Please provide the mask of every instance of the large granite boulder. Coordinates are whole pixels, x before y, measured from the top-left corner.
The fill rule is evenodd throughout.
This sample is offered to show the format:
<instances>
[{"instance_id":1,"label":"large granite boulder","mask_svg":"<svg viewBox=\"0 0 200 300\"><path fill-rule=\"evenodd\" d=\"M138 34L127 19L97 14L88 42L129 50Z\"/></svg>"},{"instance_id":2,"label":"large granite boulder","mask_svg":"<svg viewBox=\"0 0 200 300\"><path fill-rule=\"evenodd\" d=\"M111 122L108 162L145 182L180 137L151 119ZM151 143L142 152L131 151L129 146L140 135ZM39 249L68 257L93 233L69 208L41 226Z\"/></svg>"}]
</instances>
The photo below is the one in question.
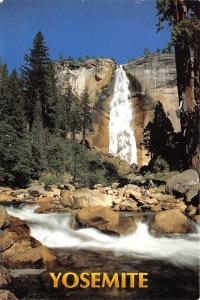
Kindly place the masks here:
<instances>
[{"instance_id":1,"label":"large granite boulder","mask_svg":"<svg viewBox=\"0 0 200 300\"><path fill-rule=\"evenodd\" d=\"M199 177L198 173L195 170L189 169L177 175L176 175L167 181L166 188L166 192L172 194L179 195L183 195L187 193L192 187L198 184L199 184Z\"/></svg>"},{"instance_id":2,"label":"large granite boulder","mask_svg":"<svg viewBox=\"0 0 200 300\"><path fill-rule=\"evenodd\" d=\"M107 232L114 233L120 235L125 235L131 232L136 230L137 226L136 224L136 220L133 218L128 218L122 217L116 212L114 212L111 208L99 206L97 207L92 207L84 208L77 212L76 216L76 220L81 224L87 227L94 227L102 231Z\"/></svg>"},{"instance_id":3,"label":"large granite boulder","mask_svg":"<svg viewBox=\"0 0 200 300\"><path fill-rule=\"evenodd\" d=\"M112 207L114 202L115 204L118 200L118 197L117 197L113 195L109 195L99 190L92 190L85 188L83 189L77 190L72 193L69 191L65 191L61 192L61 198L60 200L64 207L69 207L73 209L80 209L86 207L101 206L108 207Z\"/></svg>"},{"instance_id":4,"label":"large granite boulder","mask_svg":"<svg viewBox=\"0 0 200 300\"><path fill-rule=\"evenodd\" d=\"M156 214L152 224L151 225L151 230L154 231L161 233L185 233L189 232L191 228L189 219L177 209L171 209L165 211L159 212Z\"/></svg>"}]
</instances>

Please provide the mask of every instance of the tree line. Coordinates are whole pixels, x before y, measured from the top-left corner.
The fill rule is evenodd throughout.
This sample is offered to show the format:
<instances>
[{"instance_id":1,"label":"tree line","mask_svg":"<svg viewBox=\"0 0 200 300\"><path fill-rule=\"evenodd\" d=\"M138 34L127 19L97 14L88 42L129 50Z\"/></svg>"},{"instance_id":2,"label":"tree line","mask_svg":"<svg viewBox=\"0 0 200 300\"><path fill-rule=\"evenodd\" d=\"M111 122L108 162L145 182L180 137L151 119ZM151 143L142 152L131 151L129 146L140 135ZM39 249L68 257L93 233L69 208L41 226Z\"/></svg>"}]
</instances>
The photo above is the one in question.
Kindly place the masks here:
<instances>
[{"instance_id":1,"label":"tree line","mask_svg":"<svg viewBox=\"0 0 200 300\"><path fill-rule=\"evenodd\" d=\"M67 149L63 155L63 157L57 158L57 167L55 157L62 154L62 149L57 149L57 155L55 148L62 148L63 142L70 153L80 152L79 144L76 140L76 135L82 133L82 144L86 143L86 132L91 129L92 117L92 112L89 100L89 95L86 88L80 96L73 92L69 83L65 93L61 93L57 88L53 64L49 56L49 52L44 40L43 34L38 32L33 41L33 47L24 58L24 64L20 69L19 75L15 69L9 75L6 63L1 63L0 68L0 175L0 185L16 185L25 186L32 179L37 179L43 171L65 171L61 169L65 164ZM73 163L71 161L67 166L72 173L73 166L68 166Z\"/></svg>"}]
</instances>

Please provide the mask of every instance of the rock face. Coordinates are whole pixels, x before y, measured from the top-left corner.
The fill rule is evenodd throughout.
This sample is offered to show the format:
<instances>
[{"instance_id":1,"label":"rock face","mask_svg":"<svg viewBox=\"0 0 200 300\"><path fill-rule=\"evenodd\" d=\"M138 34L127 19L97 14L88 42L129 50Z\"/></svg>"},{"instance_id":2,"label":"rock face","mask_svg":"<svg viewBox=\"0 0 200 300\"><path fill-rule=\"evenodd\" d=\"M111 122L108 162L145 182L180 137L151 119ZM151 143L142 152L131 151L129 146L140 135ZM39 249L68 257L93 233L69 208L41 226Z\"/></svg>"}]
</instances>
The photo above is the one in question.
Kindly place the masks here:
<instances>
[{"instance_id":1,"label":"rock face","mask_svg":"<svg viewBox=\"0 0 200 300\"><path fill-rule=\"evenodd\" d=\"M132 100L134 108L134 126L137 145L138 145L138 157L139 165L146 164L149 160L144 149L140 146L143 140L143 129L154 116L154 109L157 102L160 101L163 105L165 112L171 121L175 131L180 131L180 122L178 116L178 97L176 83L176 74L175 59L173 54L163 54L161 55L151 55L146 58L143 57L135 60L125 65L124 68L128 76L131 83L132 96Z\"/></svg>"},{"instance_id":2,"label":"rock face","mask_svg":"<svg viewBox=\"0 0 200 300\"><path fill-rule=\"evenodd\" d=\"M147 163L149 159L141 145L143 140L143 128L153 119L155 106L158 101L162 102L167 115L172 122L175 131L180 131L180 122L178 116L178 100L176 84L176 72L174 54L163 54L161 55L152 55L146 58L140 58L123 66L129 78L134 113L132 127L133 125L137 146L138 166ZM81 62L73 61L69 61L55 62L55 68L57 76L58 86L63 92L69 81L74 92L81 94L85 87L88 88L91 104L94 108L93 125L93 130L88 134L87 138L91 146L96 148L104 153L108 153L109 147L109 122L110 104L112 97L114 88L116 64L115 60L105 59L89 59Z\"/></svg>"},{"instance_id":3,"label":"rock face","mask_svg":"<svg viewBox=\"0 0 200 300\"><path fill-rule=\"evenodd\" d=\"M71 61L55 62L55 68L57 76L58 87L64 92L69 82L71 84L73 92L74 92L80 95L86 87L89 93L91 106L94 107L93 129L87 137L88 140L91 146L97 148L106 153L108 152L109 142L109 133L108 129L109 123L109 106L111 98L113 92L114 76L114 71L116 68L116 61L109 59L98 59L87 59L83 61Z\"/></svg>"},{"instance_id":4,"label":"rock face","mask_svg":"<svg viewBox=\"0 0 200 300\"><path fill-rule=\"evenodd\" d=\"M160 233L186 233L190 231L190 223L187 217L180 212L180 211L176 209L172 209L170 210L165 211L161 212L158 212L155 216L155 218L153 223L151 227L151 229Z\"/></svg>"}]
</instances>

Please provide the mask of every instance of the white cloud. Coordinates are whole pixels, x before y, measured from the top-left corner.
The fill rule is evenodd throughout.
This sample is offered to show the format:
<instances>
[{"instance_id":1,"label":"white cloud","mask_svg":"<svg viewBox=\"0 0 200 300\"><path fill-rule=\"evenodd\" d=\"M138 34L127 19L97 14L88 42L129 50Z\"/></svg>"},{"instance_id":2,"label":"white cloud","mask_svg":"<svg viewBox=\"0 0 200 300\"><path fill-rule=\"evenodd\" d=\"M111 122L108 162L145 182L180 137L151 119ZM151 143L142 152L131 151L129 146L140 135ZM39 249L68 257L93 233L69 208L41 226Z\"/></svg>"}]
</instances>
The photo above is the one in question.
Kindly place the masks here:
<instances>
[{"instance_id":1,"label":"white cloud","mask_svg":"<svg viewBox=\"0 0 200 300\"><path fill-rule=\"evenodd\" d=\"M0 4L1 3L5 0L0 0Z\"/></svg>"}]
</instances>

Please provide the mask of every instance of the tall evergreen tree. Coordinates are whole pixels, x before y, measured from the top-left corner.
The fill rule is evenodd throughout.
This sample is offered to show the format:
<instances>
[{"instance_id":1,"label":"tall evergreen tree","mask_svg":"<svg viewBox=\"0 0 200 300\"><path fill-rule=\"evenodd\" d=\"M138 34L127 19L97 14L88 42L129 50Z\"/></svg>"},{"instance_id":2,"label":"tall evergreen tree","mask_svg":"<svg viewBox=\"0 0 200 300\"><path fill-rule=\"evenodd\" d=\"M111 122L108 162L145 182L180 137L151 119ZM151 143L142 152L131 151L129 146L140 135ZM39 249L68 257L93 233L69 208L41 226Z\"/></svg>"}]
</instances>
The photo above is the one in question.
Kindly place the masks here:
<instances>
[{"instance_id":1,"label":"tall evergreen tree","mask_svg":"<svg viewBox=\"0 0 200 300\"><path fill-rule=\"evenodd\" d=\"M86 131L90 129L91 128L92 120L91 108L89 102L89 96L88 91L86 88L81 96L81 124L82 132L83 144L85 143L86 137Z\"/></svg>"},{"instance_id":2,"label":"tall evergreen tree","mask_svg":"<svg viewBox=\"0 0 200 300\"><path fill-rule=\"evenodd\" d=\"M50 60L47 46L45 44L44 38L42 33L38 32L35 37L33 43L33 47L30 51L29 55L25 55L25 64L22 68L22 76L24 84L24 89L26 104L26 110L29 122L31 127L32 127L34 116L34 112L37 99L38 98L37 93L39 93L39 97L41 104L42 111L43 125L53 132L56 126L56 102L57 104L56 94L55 79L53 67Z\"/></svg>"},{"instance_id":3,"label":"tall evergreen tree","mask_svg":"<svg viewBox=\"0 0 200 300\"><path fill-rule=\"evenodd\" d=\"M35 169L38 174L45 168L46 164L46 154L47 156L46 149L46 137L45 130L43 126L42 114L42 110L41 103L39 97L39 92L37 95L37 101L35 107L34 114L34 118L31 131L32 139L33 150L34 160Z\"/></svg>"},{"instance_id":4,"label":"tall evergreen tree","mask_svg":"<svg viewBox=\"0 0 200 300\"><path fill-rule=\"evenodd\" d=\"M168 157L167 156L166 150L170 145L171 142L170 137L173 135L174 131L172 124L168 117L167 117L163 108L163 106L159 101L155 108L155 113L153 122L148 124L144 131L144 145L147 150L153 155L151 156L160 156L164 158Z\"/></svg>"},{"instance_id":5,"label":"tall evergreen tree","mask_svg":"<svg viewBox=\"0 0 200 300\"><path fill-rule=\"evenodd\" d=\"M185 167L192 166L200 172L200 91L200 54L199 50L200 28L200 2L191 0L184 1L180 0L157 0L157 8L159 19L158 25L158 30L162 29L165 22L170 23L172 35L171 39L175 49L175 53L177 76L177 83L180 106L180 111L182 134L184 138L186 163ZM192 55L194 59L190 59ZM194 81L193 78L193 73L194 75Z\"/></svg>"},{"instance_id":6,"label":"tall evergreen tree","mask_svg":"<svg viewBox=\"0 0 200 300\"><path fill-rule=\"evenodd\" d=\"M23 99L21 81L18 77L17 71L13 69L13 71L9 77L9 85L8 83L9 89L9 94L7 104L4 111L6 119L7 119L9 124L15 129L18 135L23 135L27 129L27 123L25 117L24 101Z\"/></svg>"},{"instance_id":7,"label":"tall evergreen tree","mask_svg":"<svg viewBox=\"0 0 200 300\"><path fill-rule=\"evenodd\" d=\"M7 66L6 64L2 64L1 66L0 64L0 119L3 120L4 118L4 109L7 102L8 101L9 89L8 85L9 81L8 71Z\"/></svg>"}]
</instances>

